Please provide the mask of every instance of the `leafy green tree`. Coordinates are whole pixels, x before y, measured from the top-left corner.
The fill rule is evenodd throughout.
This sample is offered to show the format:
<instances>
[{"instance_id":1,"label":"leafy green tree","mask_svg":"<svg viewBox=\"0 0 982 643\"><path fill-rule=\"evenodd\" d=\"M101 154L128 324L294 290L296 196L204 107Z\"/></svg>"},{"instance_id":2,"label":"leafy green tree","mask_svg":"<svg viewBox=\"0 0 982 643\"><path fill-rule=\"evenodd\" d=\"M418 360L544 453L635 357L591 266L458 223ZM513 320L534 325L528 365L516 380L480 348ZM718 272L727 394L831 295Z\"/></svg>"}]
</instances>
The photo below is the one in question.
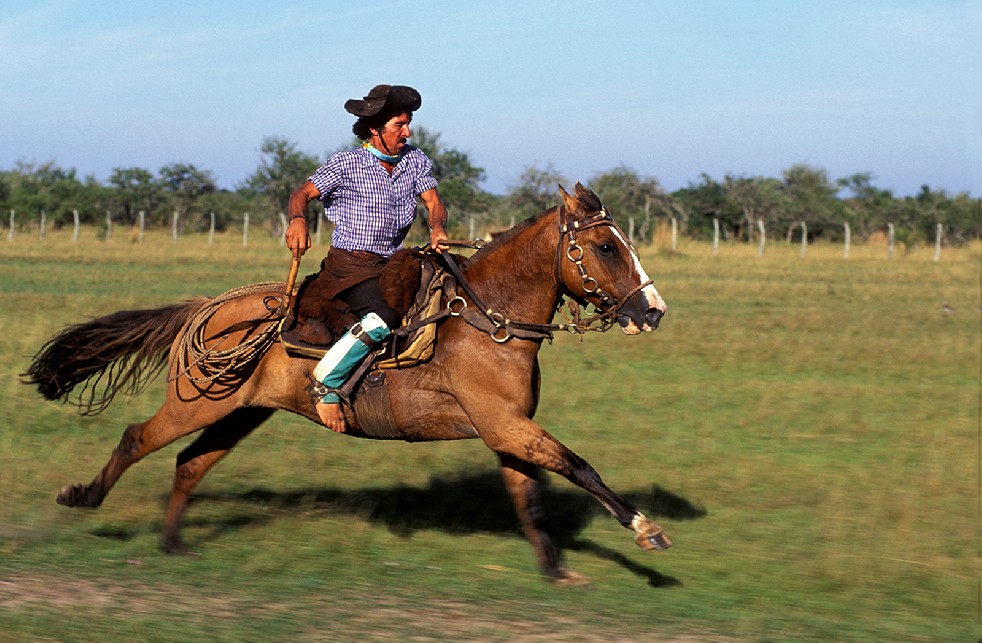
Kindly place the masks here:
<instances>
[{"instance_id":1,"label":"leafy green tree","mask_svg":"<svg viewBox=\"0 0 982 643\"><path fill-rule=\"evenodd\" d=\"M637 225L634 229L634 239L644 243L649 243L653 240L655 216L674 217L684 223L687 218L686 212L671 196L666 193L656 178L639 176L636 171L622 165L611 170L598 174L590 180L590 187L601 199L621 226L628 230L630 221L636 221Z\"/></svg>"},{"instance_id":2,"label":"leafy green tree","mask_svg":"<svg viewBox=\"0 0 982 643\"><path fill-rule=\"evenodd\" d=\"M844 217L859 239L868 239L875 231L885 229L888 223L894 220L899 209L897 201L889 190L880 189L873 185L873 175L869 172L862 172L838 179L837 183L840 189L848 190L851 194L842 200Z\"/></svg>"},{"instance_id":3,"label":"leafy green tree","mask_svg":"<svg viewBox=\"0 0 982 643\"><path fill-rule=\"evenodd\" d=\"M136 223L138 216L138 211L143 210L147 213L153 212L160 204L162 200L162 184L155 180L150 171L140 167L124 168L116 167L107 181L113 190L113 201L122 211L122 222L129 225Z\"/></svg>"},{"instance_id":4,"label":"leafy green tree","mask_svg":"<svg viewBox=\"0 0 982 643\"><path fill-rule=\"evenodd\" d=\"M506 204L515 210L520 218L527 218L559 204L558 185L566 185L568 190L572 189L567 180L550 164L545 168L539 168L532 166L526 167L520 176L517 184L511 188L506 197Z\"/></svg>"},{"instance_id":5,"label":"leafy green tree","mask_svg":"<svg viewBox=\"0 0 982 643\"><path fill-rule=\"evenodd\" d=\"M84 183L79 180L75 169L63 169L52 161L37 165L32 163L18 162L14 171L8 174L10 193L10 207L25 215L34 216L44 209L48 223L57 226L73 220L73 210L79 210L83 219L91 219L103 196L95 179L89 179Z\"/></svg>"},{"instance_id":6,"label":"leafy green tree","mask_svg":"<svg viewBox=\"0 0 982 643\"><path fill-rule=\"evenodd\" d=\"M753 241L757 232L758 221L766 222L773 219L787 207L787 200L779 180L760 177L738 177L727 174L724 178L723 186L727 199L740 208L743 215L743 220L737 230L737 237L745 237L748 243Z\"/></svg>"},{"instance_id":7,"label":"leafy green tree","mask_svg":"<svg viewBox=\"0 0 982 643\"><path fill-rule=\"evenodd\" d=\"M278 229L279 213L287 214L290 195L316 170L320 163L316 156L307 154L298 150L295 143L286 139L272 136L264 138L259 151L263 154L258 169L245 182L246 188L264 196L273 210L274 231ZM312 211L316 217L316 204L310 204L308 211L308 219Z\"/></svg>"},{"instance_id":8,"label":"leafy green tree","mask_svg":"<svg viewBox=\"0 0 982 643\"><path fill-rule=\"evenodd\" d=\"M782 172L784 193L787 199L783 217L779 217L777 221L787 226L789 241L793 231L800 222L806 222L810 236L823 234L826 228L834 226L837 230L844 218L842 207L837 198L838 188L829 178L825 169L813 167L802 162L791 166Z\"/></svg>"},{"instance_id":9,"label":"leafy green tree","mask_svg":"<svg viewBox=\"0 0 982 643\"><path fill-rule=\"evenodd\" d=\"M200 170L192 164L174 163L164 166L159 172L160 177L164 191L170 195L183 227L193 227L195 223L188 220L193 207L201 196L214 192L217 188L210 172L206 170Z\"/></svg>"},{"instance_id":10,"label":"leafy green tree","mask_svg":"<svg viewBox=\"0 0 982 643\"><path fill-rule=\"evenodd\" d=\"M973 239L979 239L982 228L982 200L972 197L967 193L961 193L947 200L945 210L938 222L942 224L945 242L954 245L960 245L968 242Z\"/></svg>"},{"instance_id":11,"label":"leafy green tree","mask_svg":"<svg viewBox=\"0 0 982 643\"><path fill-rule=\"evenodd\" d=\"M673 193L673 198L686 211L689 223L687 227L689 234L697 234L705 239L711 238L713 231L713 219L719 222L723 238L727 240L737 238L744 218L743 214L739 207L729 199L724 185L703 172L697 181Z\"/></svg>"},{"instance_id":12,"label":"leafy green tree","mask_svg":"<svg viewBox=\"0 0 982 643\"><path fill-rule=\"evenodd\" d=\"M475 166L466 153L443 144L440 139L440 135L423 127L414 127L411 144L423 151L432 161L434 176L439 182L439 190L441 198L447 208L449 217L448 232L451 236L463 237L469 235L471 223L485 229L492 226L491 217L491 206L493 198L481 190L480 185L486 177L483 168Z\"/></svg>"}]
</instances>

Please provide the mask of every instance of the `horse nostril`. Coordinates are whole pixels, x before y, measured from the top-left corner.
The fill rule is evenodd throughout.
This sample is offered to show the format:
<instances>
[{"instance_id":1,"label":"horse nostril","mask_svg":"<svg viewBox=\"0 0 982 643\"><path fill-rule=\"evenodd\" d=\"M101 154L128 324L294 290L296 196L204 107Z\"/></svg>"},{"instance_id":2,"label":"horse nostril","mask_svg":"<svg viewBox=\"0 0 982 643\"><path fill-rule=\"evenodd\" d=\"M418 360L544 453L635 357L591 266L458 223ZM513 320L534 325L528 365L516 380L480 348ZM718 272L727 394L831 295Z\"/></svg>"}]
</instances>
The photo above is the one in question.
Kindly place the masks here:
<instances>
[{"instance_id":1,"label":"horse nostril","mask_svg":"<svg viewBox=\"0 0 982 643\"><path fill-rule=\"evenodd\" d=\"M661 319L665 315L663 311L656 308L649 308L645 314L645 322L653 329L657 328Z\"/></svg>"}]
</instances>

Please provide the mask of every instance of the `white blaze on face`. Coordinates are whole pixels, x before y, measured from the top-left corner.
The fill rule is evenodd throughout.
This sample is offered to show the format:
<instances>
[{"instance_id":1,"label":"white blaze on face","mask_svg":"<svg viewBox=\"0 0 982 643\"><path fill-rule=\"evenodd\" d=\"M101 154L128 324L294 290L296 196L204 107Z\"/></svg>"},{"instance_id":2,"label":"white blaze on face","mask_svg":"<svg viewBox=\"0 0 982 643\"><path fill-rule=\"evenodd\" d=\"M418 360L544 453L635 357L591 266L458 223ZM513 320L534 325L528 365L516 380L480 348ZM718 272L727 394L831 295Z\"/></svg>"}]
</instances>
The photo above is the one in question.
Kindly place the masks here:
<instances>
[{"instance_id":1,"label":"white blaze on face","mask_svg":"<svg viewBox=\"0 0 982 643\"><path fill-rule=\"evenodd\" d=\"M653 285L650 283L640 291L644 295L648 308L653 308L665 313L667 310L667 305ZM650 280L641 263L636 253L631 246L624 238L616 227L612 227L613 232L629 252L634 264L635 269L639 276L639 283L649 282ZM638 329L633 322L628 327L623 329L625 333L630 334L639 332L643 329ZM644 329L652 330L646 324Z\"/></svg>"}]
</instances>

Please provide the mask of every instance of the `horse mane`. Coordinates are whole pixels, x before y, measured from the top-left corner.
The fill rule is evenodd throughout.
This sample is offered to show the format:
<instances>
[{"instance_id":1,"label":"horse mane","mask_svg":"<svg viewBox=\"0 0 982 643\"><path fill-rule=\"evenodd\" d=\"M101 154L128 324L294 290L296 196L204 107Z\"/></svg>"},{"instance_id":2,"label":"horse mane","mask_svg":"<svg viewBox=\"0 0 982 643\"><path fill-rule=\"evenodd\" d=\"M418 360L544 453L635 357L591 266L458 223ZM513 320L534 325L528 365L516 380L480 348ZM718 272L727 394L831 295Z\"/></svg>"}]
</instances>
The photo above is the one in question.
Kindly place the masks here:
<instances>
[{"instance_id":1,"label":"horse mane","mask_svg":"<svg viewBox=\"0 0 982 643\"><path fill-rule=\"evenodd\" d=\"M467 261L470 262L484 255L492 252L498 248L508 243L525 230L535 225L542 219L549 215L558 209L557 205L536 215L534 215L503 232L494 236L493 240L484 246Z\"/></svg>"},{"instance_id":2,"label":"horse mane","mask_svg":"<svg viewBox=\"0 0 982 643\"><path fill-rule=\"evenodd\" d=\"M471 261L485 254L489 254L499 247L508 243L522 232L537 223L543 218L555 212L559 206L554 206L521 222L509 229L495 236L492 241L484 246L470 258ZM589 189L583 188L581 184L576 183L576 198L588 212L597 212L603 208L600 198Z\"/></svg>"}]
</instances>

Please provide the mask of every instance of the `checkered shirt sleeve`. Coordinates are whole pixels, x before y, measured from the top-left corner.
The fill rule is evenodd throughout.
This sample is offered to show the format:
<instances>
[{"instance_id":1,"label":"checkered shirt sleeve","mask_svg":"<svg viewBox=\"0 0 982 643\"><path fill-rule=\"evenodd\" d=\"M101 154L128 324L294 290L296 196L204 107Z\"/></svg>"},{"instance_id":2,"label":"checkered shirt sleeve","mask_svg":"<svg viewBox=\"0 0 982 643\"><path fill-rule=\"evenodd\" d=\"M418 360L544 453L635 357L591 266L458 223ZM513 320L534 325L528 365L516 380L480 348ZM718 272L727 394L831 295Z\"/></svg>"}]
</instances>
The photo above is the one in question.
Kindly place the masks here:
<instances>
[{"instance_id":1,"label":"checkered shirt sleeve","mask_svg":"<svg viewBox=\"0 0 982 643\"><path fill-rule=\"evenodd\" d=\"M334 155L310 177L309 181L319 190L327 218L335 224L332 240L332 246L348 250L360 250L373 252L388 257L400 248L416 216L417 196L437 186L437 180L433 177L431 160L418 148L407 146L391 177L371 153L361 148L340 152Z\"/></svg>"}]
</instances>

